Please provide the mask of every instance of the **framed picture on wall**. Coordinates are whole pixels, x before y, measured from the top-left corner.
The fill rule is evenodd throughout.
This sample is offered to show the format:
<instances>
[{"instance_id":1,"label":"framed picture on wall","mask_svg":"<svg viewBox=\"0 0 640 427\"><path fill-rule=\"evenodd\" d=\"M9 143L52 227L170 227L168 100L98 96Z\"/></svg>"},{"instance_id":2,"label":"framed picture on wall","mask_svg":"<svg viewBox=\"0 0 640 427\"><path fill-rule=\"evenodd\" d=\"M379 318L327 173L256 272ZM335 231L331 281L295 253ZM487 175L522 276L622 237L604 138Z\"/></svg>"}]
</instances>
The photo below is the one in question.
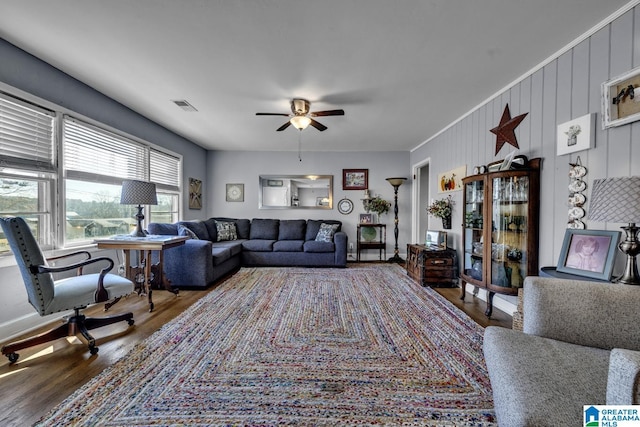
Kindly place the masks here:
<instances>
[{"instance_id":1,"label":"framed picture on wall","mask_svg":"<svg viewBox=\"0 0 640 427\"><path fill-rule=\"evenodd\" d=\"M623 125L635 121L640 120L640 83L640 67L636 67L628 72L602 84L602 128L606 129L611 127Z\"/></svg>"},{"instance_id":2,"label":"framed picture on wall","mask_svg":"<svg viewBox=\"0 0 640 427\"><path fill-rule=\"evenodd\" d=\"M617 247L620 237L620 231L591 230L567 229L565 233L563 244L557 266L557 271L582 276L609 281L611 277Z\"/></svg>"},{"instance_id":3,"label":"framed picture on wall","mask_svg":"<svg viewBox=\"0 0 640 427\"><path fill-rule=\"evenodd\" d=\"M343 169L343 190L364 190L368 189L368 169Z\"/></svg>"},{"instance_id":4,"label":"framed picture on wall","mask_svg":"<svg viewBox=\"0 0 640 427\"><path fill-rule=\"evenodd\" d=\"M594 130L595 122L595 113L591 113L564 123L557 126L557 156L563 155L575 152L589 149L594 147L595 143L595 134Z\"/></svg>"},{"instance_id":5,"label":"framed picture on wall","mask_svg":"<svg viewBox=\"0 0 640 427\"><path fill-rule=\"evenodd\" d=\"M202 181L198 179L193 178L189 178L189 209L202 209Z\"/></svg>"},{"instance_id":6,"label":"framed picture on wall","mask_svg":"<svg viewBox=\"0 0 640 427\"><path fill-rule=\"evenodd\" d=\"M231 183L226 185L226 202L244 202L244 184L238 183Z\"/></svg>"}]
</instances>

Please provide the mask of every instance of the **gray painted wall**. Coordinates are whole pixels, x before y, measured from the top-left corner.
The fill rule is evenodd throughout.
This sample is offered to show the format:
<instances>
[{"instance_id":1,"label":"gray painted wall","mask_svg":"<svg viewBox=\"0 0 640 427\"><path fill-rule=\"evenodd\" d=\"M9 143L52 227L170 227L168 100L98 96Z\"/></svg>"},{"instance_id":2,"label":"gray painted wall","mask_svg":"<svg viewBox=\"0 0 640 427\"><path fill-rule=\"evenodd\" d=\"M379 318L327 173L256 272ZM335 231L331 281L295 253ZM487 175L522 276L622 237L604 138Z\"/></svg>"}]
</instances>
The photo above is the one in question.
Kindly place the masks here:
<instances>
[{"instance_id":1,"label":"gray painted wall","mask_svg":"<svg viewBox=\"0 0 640 427\"><path fill-rule=\"evenodd\" d=\"M356 226L359 220L359 214L365 212L362 205L363 191L349 190L342 190L342 169L369 169L369 187L371 195L378 194L393 204L388 214L383 215L379 222L387 224L387 259L393 255L394 245L394 235L393 188L385 179L389 177L410 177L409 160L409 152L303 152L303 162L298 161L297 152L264 152L212 151L208 154L207 180L210 184L204 202L209 216L223 216L244 218L319 219L335 219L343 221L343 230L348 234L349 242L356 243ZM276 175L274 174L291 175L334 175L334 191L333 196L334 206L332 210L301 209L258 209L258 193L259 175ZM406 183L399 187L398 196L399 222L399 233L398 244L400 253L404 254L411 235L411 195L412 179L407 179ZM226 183L243 183L245 188L245 202L226 202L225 191ZM343 216L336 210L336 202L345 197L354 203L353 213ZM378 259L378 251L369 250L363 253L363 260Z\"/></svg>"},{"instance_id":2,"label":"gray painted wall","mask_svg":"<svg viewBox=\"0 0 640 427\"><path fill-rule=\"evenodd\" d=\"M183 182L188 185L188 176L203 177L206 166L206 150L160 126L101 93L0 38L0 82L58 106L62 107L164 148L183 155ZM182 202L184 207L188 206L188 193L184 193ZM192 212L185 208L183 213L188 220Z\"/></svg>"},{"instance_id":3,"label":"gray painted wall","mask_svg":"<svg viewBox=\"0 0 640 427\"><path fill-rule=\"evenodd\" d=\"M638 175L640 171L640 122L605 130L601 129L601 84L630 70L640 64L640 9L636 7L615 20L569 50L475 110L411 153L411 164L417 164L427 158L431 159L431 192L435 195L437 174L465 164L470 175L472 167L502 159L514 148L507 144L495 155L495 135L488 131L499 124L505 104L509 104L512 117L524 113L529 114L515 131L520 148L517 154L523 154L530 158L542 157L539 257L540 266L557 265L567 222L569 172L569 163L574 163L579 155L583 165L587 168L587 213L589 209L590 187L595 178ZM588 113L596 113L595 148L562 156L556 156L556 133L558 125ZM461 206L462 193L454 193L457 206L454 210L453 224L462 224ZM607 224L587 221L587 229L619 230L620 224ZM451 230L459 248L461 244L461 230L459 226Z\"/></svg>"},{"instance_id":4,"label":"gray painted wall","mask_svg":"<svg viewBox=\"0 0 640 427\"><path fill-rule=\"evenodd\" d=\"M183 155L183 182L188 186L188 176L204 179L206 167L206 150L171 132L53 67L0 38L0 88L13 95L22 96L33 102L48 102L110 126L164 148ZM59 318L59 314L40 318L27 301L27 296L18 269L8 260L0 260L0 287L2 291L0 301L0 341L25 330ZM188 191L183 194L183 216L187 219L200 218L200 212L188 210ZM202 189L206 191L207 186L205 181ZM114 258L116 254L107 254Z\"/></svg>"}]
</instances>

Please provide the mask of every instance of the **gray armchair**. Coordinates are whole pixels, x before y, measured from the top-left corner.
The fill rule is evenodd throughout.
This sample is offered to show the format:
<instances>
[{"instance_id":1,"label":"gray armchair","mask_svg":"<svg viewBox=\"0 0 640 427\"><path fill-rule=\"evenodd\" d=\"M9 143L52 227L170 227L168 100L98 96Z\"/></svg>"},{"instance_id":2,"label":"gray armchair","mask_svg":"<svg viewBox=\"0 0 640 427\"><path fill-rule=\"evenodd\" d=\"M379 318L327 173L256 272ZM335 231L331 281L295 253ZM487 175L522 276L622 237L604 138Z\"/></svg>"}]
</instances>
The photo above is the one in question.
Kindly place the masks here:
<instances>
[{"instance_id":1,"label":"gray armchair","mask_svg":"<svg viewBox=\"0 0 640 427\"><path fill-rule=\"evenodd\" d=\"M100 318L88 318L79 312L91 304L111 301L105 309L116 303L122 296L132 293L134 289L133 283L127 279L114 274L108 274L115 264L110 258L102 257L92 259L90 253L85 251L47 259L44 256L24 219L17 217L12 218L0 218L0 225L8 241L21 273L27 292L29 302L41 316L72 309L76 313L69 317L63 325L42 334L23 340L11 343L2 347L2 354L7 356L11 364L15 363L19 357L17 351L26 348L76 334L80 332L88 342L88 348L91 354L95 354L99 351L94 338L90 335L89 330L126 320L130 326L134 324L133 313L128 313ZM58 267L51 266L46 262L53 260L60 261L64 258L83 256L85 260ZM96 263L106 264L100 273L82 274L82 267ZM79 275L54 281L53 274L78 269Z\"/></svg>"},{"instance_id":2,"label":"gray armchair","mask_svg":"<svg viewBox=\"0 0 640 427\"><path fill-rule=\"evenodd\" d=\"M501 427L522 426L569 426L581 424L583 417L583 405L630 405L639 403L640 375L640 287L616 284L534 277L527 277L524 282L523 305L523 332L497 327L487 327L484 338L484 353L493 391L494 403L498 423Z\"/></svg>"}]
</instances>

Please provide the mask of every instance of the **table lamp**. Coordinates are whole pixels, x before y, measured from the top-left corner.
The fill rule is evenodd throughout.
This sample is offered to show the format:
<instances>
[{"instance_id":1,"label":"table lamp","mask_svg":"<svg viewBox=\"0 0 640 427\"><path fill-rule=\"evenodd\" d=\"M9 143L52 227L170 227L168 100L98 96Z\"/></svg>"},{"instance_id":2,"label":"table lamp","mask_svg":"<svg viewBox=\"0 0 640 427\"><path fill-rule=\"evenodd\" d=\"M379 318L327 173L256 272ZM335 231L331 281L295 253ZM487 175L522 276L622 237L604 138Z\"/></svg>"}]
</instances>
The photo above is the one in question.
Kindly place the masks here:
<instances>
[{"instance_id":1,"label":"table lamp","mask_svg":"<svg viewBox=\"0 0 640 427\"><path fill-rule=\"evenodd\" d=\"M142 229L142 221L144 220L143 209L143 205L157 205L157 199L155 183L135 180L125 180L122 184L122 188L120 204L131 205L137 205L138 211L136 216L137 222L136 229L130 234L135 237L143 237L148 234Z\"/></svg>"},{"instance_id":2,"label":"table lamp","mask_svg":"<svg viewBox=\"0 0 640 427\"><path fill-rule=\"evenodd\" d=\"M640 285L640 277L638 273L636 257L640 251L640 243L637 238L639 229L636 225L636 220L640 220L640 176L625 177L598 179L594 181L591 198L588 219L596 221L620 223L629 223L621 228L627 233L625 239L619 243L618 247L627 257L623 274L613 280L618 283L633 285Z\"/></svg>"}]
</instances>

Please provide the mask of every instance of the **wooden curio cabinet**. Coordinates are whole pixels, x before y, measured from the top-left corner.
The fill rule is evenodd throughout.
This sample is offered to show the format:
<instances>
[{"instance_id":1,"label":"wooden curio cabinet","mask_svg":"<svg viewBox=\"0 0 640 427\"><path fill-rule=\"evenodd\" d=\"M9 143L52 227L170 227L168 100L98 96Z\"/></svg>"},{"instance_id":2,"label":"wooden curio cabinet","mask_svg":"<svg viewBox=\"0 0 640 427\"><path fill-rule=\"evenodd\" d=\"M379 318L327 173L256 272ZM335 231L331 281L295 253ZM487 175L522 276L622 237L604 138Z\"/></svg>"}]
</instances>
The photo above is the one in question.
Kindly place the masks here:
<instances>
[{"instance_id":1,"label":"wooden curio cabinet","mask_svg":"<svg viewBox=\"0 0 640 427\"><path fill-rule=\"evenodd\" d=\"M538 274L538 257L539 189L541 158L527 160L524 156L520 156L522 164L516 165L517 169L494 171L463 178L463 232L462 289L461 300L465 297L466 282L476 287L474 294L481 288L488 290L486 315L491 317L493 306L493 297L495 293L510 295L517 295L518 289L522 287L525 276Z\"/></svg>"}]
</instances>

